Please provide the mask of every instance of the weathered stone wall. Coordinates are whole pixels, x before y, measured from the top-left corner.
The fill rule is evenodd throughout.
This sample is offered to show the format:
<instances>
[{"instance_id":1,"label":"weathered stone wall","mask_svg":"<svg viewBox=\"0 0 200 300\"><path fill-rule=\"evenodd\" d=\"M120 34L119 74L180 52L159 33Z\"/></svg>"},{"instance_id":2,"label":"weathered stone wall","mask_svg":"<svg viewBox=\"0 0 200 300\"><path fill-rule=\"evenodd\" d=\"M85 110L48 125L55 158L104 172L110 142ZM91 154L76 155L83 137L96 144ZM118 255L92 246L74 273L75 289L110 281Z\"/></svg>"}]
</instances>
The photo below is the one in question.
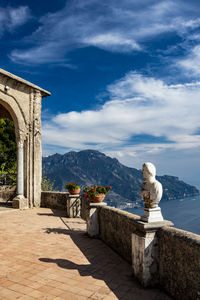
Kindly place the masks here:
<instances>
[{"instance_id":1,"label":"weathered stone wall","mask_svg":"<svg viewBox=\"0 0 200 300\"><path fill-rule=\"evenodd\" d=\"M67 199L69 194L68 192L64 192L46 191L42 191L41 194L41 207L44 207L56 209L66 209Z\"/></svg>"},{"instance_id":2,"label":"weathered stone wall","mask_svg":"<svg viewBox=\"0 0 200 300\"><path fill-rule=\"evenodd\" d=\"M0 186L0 202L6 202L13 199L15 197L16 193L16 186L4 185L2 186Z\"/></svg>"},{"instance_id":3,"label":"weathered stone wall","mask_svg":"<svg viewBox=\"0 0 200 300\"><path fill-rule=\"evenodd\" d=\"M169 293L176 299L187 300L196 300L200 299L200 236L192 233L174 228L169 227L165 227L160 229L157 234L158 238L159 254L159 267L160 283L166 290Z\"/></svg>"},{"instance_id":4,"label":"weathered stone wall","mask_svg":"<svg viewBox=\"0 0 200 300\"><path fill-rule=\"evenodd\" d=\"M81 196L79 195L71 195L67 192L46 191L45 191L41 191L41 207L44 207L54 209L58 209L65 210L66 212L66 216L70 218L80 217L81 211Z\"/></svg>"},{"instance_id":5,"label":"weathered stone wall","mask_svg":"<svg viewBox=\"0 0 200 300\"><path fill-rule=\"evenodd\" d=\"M86 215L87 229L89 236L94 237L98 236L108 245L122 256L126 260L131 264L134 263L134 258L132 262L132 254L137 254L134 250L135 240L132 240L133 233L140 238L141 246L138 242L139 250L138 252L141 257L135 257L141 259L138 270L142 270L142 274L146 277L141 281L143 285L147 286L147 281L150 280L153 285L158 284L168 292L174 299L181 300L200 300L200 235L195 234L165 225L159 229L159 222L153 223L146 223L143 227L143 222L139 221L140 217L112 207L106 206L99 206L94 203L92 207L91 202L87 210L88 214ZM164 220L164 223L172 226L172 222ZM150 236L155 234L155 238ZM135 263L133 269L137 265ZM155 247L152 251L152 246Z\"/></svg>"},{"instance_id":6,"label":"weathered stone wall","mask_svg":"<svg viewBox=\"0 0 200 300\"><path fill-rule=\"evenodd\" d=\"M140 218L139 216L111 207L107 206L99 209L100 236L101 239L130 263L132 262L132 255L131 234L136 231L136 228L133 221Z\"/></svg>"}]
</instances>

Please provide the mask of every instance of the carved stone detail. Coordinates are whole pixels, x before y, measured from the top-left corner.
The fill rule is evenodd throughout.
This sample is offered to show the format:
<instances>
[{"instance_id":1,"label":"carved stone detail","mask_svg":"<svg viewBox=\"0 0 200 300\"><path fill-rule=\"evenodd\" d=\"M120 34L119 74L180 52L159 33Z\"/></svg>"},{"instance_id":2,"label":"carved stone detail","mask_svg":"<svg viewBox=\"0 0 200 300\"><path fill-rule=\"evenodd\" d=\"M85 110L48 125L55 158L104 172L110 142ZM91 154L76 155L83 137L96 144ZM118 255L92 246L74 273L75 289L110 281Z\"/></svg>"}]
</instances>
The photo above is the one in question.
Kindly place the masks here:
<instances>
[{"instance_id":1,"label":"carved stone detail","mask_svg":"<svg viewBox=\"0 0 200 300\"><path fill-rule=\"evenodd\" d=\"M17 143L17 148L20 149L18 148L23 149L24 142L23 144L23 142L20 138Z\"/></svg>"},{"instance_id":2,"label":"carved stone detail","mask_svg":"<svg viewBox=\"0 0 200 300\"><path fill-rule=\"evenodd\" d=\"M34 114L34 137L35 135L36 139L39 134L39 139L41 139L41 93L39 91L35 91L34 96L34 108L33 106Z\"/></svg>"},{"instance_id":3,"label":"carved stone detail","mask_svg":"<svg viewBox=\"0 0 200 300\"><path fill-rule=\"evenodd\" d=\"M19 129L16 134L16 139L18 144L22 144L23 146L23 144L26 139L28 135L28 130L26 131L22 131L24 130Z\"/></svg>"}]
</instances>

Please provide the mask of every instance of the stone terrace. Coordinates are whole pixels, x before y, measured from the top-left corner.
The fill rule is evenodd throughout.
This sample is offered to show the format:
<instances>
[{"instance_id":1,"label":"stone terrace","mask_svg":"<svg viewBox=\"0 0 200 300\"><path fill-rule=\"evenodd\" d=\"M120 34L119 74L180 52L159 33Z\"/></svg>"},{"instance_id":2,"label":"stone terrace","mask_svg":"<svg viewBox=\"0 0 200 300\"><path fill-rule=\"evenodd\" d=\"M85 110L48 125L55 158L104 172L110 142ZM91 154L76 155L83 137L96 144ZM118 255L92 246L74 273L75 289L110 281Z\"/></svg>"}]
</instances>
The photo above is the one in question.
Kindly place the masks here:
<instances>
[{"instance_id":1,"label":"stone terrace","mask_svg":"<svg viewBox=\"0 0 200 300\"><path fill-rule=\"evenodd\" d=\"M162 292L157 289L144 289L133 279L131 266L127 263L100 240L89 238L86 234L85 222L81 219L67 219L62 211L43 208L21 211L1 211L0 220L0 299L67 299L71 300L75 299L79 300L86 299L104 299L169 300L170 298Z\"/></svg>"}]
</instances>

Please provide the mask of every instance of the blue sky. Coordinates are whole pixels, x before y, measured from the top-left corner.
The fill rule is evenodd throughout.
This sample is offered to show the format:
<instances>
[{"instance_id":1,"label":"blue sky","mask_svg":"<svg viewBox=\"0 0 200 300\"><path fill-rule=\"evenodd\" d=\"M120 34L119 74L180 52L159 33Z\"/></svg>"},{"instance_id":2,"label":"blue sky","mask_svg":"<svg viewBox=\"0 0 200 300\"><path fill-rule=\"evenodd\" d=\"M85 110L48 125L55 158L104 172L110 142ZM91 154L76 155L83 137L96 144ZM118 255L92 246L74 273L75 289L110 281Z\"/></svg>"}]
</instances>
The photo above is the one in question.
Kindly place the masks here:
<instances>
[{"instance_id":1,"label":"blue sky","mask_svg":"<svg viewBox=\"0 0 200 300\"><path fill-rule=\"evenodd\" d=\"M189 1L151 0L125 0L121 1L109 0L97 0L17 1L1 0L0 5L0 63L1 67L50 91L52 96L44 99L42 107L43 133L43 154L64 153L72 150L95 149L117 158L126 165L139 168L145 160L155 163L159 175L166 174L176 175L187 182L200 187L200 113L200 3L196 0Z\"/></svg>"}]
</instances>

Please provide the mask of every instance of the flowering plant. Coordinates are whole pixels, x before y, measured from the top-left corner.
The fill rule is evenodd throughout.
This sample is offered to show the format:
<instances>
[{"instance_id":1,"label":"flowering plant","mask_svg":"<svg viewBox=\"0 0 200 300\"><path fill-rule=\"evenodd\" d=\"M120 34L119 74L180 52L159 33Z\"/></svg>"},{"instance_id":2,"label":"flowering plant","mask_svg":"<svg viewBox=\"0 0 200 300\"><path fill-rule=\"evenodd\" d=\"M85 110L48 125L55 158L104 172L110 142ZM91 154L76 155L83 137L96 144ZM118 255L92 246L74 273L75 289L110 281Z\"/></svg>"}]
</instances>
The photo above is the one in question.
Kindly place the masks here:
<instances>
[{"instance_id":1,"label":"flowering plant","mask_svg":"<svg viewBox=\"0 0 200 300\"><path fill-rule=\"evenodd\" d=\"M86 186L83 191L87 199L91 198L95 198L96 196L97 195L102 194L106 194L113 188L110 186L106 186L106 187L99 185L97 186L95 185L90 187Z\"/></svg>"},{"instance_id":2,"label":"flowering plant","mask_svg":"<svg viewBox=\"0 0 200 300\"><path fill-rule=\"evenodd\" d=\"M76 185L78 184L74 182L69 182L71 183L67 183L65 186L66 189L71 190L80 189L80 186Z\"/></svg>"}]
</instances>

